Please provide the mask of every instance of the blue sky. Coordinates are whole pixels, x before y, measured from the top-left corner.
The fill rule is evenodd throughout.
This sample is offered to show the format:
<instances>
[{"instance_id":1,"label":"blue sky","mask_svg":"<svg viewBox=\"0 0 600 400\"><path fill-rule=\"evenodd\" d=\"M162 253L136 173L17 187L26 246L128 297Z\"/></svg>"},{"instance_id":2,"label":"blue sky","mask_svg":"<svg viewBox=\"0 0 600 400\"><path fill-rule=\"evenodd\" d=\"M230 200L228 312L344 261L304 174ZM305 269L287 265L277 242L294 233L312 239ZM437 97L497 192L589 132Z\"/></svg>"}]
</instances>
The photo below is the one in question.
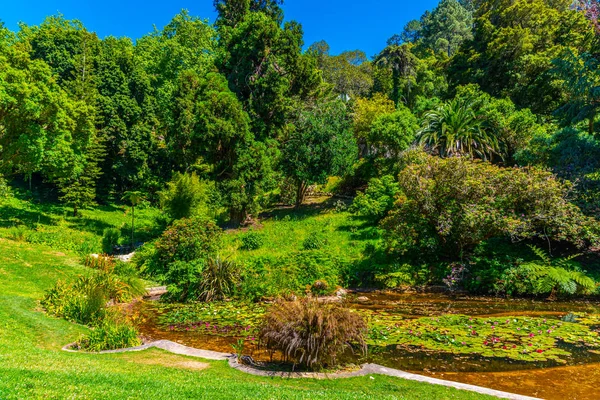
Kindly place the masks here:
<instances>
[{"instance_id":1,"label":"blue sky","mask_svg":"<svg viewBox=\"0 0 600 400\"><path fill-rule=\"evenodd\" d=\"M344 50L362 49L371 57L383 48L387 39L395 33L399 33L406 22L419 17L427 9L431 9L437 4L437 0L408 1L394 0L286 0L284 6L286 18L299 21L304 27L306 45L324 39L330 44L333 53L338 53ZM45 16L61 13L67 18L81 20L89 30L97 32L101 38L110 35L119 36L127 36L136 39L151 31L154 24L161 29L177 13L183 9L188 9L191 14L214 21L215 15L212 0L60 0L0 0L0 20L4 21L8 28L16 30L20 21L32 25L36 25L42 22Z\"/></svg>"}]
</instances>

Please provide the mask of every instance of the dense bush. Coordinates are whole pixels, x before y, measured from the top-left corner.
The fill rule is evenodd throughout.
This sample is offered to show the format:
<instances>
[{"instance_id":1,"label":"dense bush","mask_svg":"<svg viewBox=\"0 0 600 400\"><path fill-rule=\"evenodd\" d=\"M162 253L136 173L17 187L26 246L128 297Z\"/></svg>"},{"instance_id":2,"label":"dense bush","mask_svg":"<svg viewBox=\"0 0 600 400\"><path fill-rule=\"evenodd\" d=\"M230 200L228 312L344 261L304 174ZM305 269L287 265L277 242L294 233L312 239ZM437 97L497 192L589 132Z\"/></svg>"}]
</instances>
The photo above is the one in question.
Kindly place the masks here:
<instances>
[{"instance_id":1,"label":"dense bush","mask_svg":"<svg viewBox=\"0 0 600 400\"><path fill-rule=\"evenodd\" d=\"M264 256L251 259L246 262L241 272L242 280L238 292L239 296L251 301L293 293L299 294L303 293L317 281L324 282L328 289L324 292L332 291L342 283L341 278L349 261L334 256L323 250L314 250L312 251L303 251L280 257Z\"/></svg>"},{"instance_id":2,"label":"dense bush","mask_svg":"<svg viewBox=\"0 0 600 400\"><path fill-rule=\"evenodd\" d=\"M207 182L200 180L195 173L189 174L176 173L170 182L167 183L167 187L164 191L160 192L160 200L162 208L174 219L188 218L199 215L211 215L210 205L217 203L215 196L217 192L215 187L214 182Z\"/></svg>"},{"instance_id":3,"label":"dense bush","mask_svg":"<svg viewBox=\"0 0 600 400\"><path fill-rule=\"evenodd\" d=\"M542 134L536 135L527 148L519 152L516 157L518 162L523 165L538 165L551 168L559 177L570 180L575 184L574 191L574 201L586 212L597 217L600 216L600 176L597 172L600 168L600 142L593 136L573 128L565 128L552 135Z\"/></svg>"},{"instance_id":4,"label":"dense bush","mask_svg":"<svg viewBox=\"0 0 600 400\"><path fill-rule=\"evenodd\" d=\"M120 237L120 233L118 229L114 228L108 228L104 230L102 240L102 249L103 253L108 254L112 254L114 250L115 246L118 246Z\"/></svg>"},{"instance_id":5,"label":"dense bush","mask_svg":"<svg viewBox=\"0 0 600 400\"><path fill-rule=\"evenodd\" d=\"M68 320L84 324L97 324L105 318L108 303L112 301L117 303L131 300L134 297L145 293L144 287L138 279L130 277L122 277L108 271L100 271L87 276L81 276L73 283L67 283L60 281L49 291L41 302L42 306L50 313Z\"/></svg>"},{"instance_id":6,"label":"dense bush","mask_svg":"<svg viewBox=\"0 0 600 400\"><path fill-rule=\"evenodd\" d=\"M493 237L510 237L516 239L542 238L548 240L569 242L582 248L598 242L598 230L596 221L583 215L580 210L566 199L571 185L559 181L551 173L535 168L503 168L484 162L475 162L460 157L445 159L430 157L428 163L408 165L399 175L401 194L388 218L383 221L389 251L396 253L426 253L442 256L456 257L467 254L479 243Z\"/></svg>"},{"instance_id":7,"label":"dense bush","mask_svg":"<svg viewBox=\"0 0 600 400\"><path fill-rule=\"evenodd\" d=\"M207 259L210 255L215 253L219 249L222 230L212 221L200 218L176 220L172 226L168 228L154 244L156 251L153 266L151 273L158 275L163 275L169 271L169 264L179 261L188 262L200 259Z\"/></svg>"},{"instance_id":8,"label":"dense bush","mask_svg":"<svg viewBox=\"0 0 600 400\"><path fill-rule=\"evenodd\" d=\"M241 249L246 250L256 250L262 247L264 243L263 235L257 232L249 232L241 237L242 244Z\"/></svg>"},{"instance_id":9,"label":"dense bush","mask_svg":"<svg viewBox=\"0 0 600 400\"><path fill-rule=\"evenodd\" d=\"M134 347L140 345L141 341L138 336L138 332L136 328L125 322L119 322L111 318L105 318L99 325L95 326L89 334L78 342L79 347L85 350L94 351L113 350Z\"/></svg>"},{"instance_id":10,"label":"dense bush","mask_svg":"<svg viewBox=\"0 0 600 400\"><path fill-rule=\"evenodd\" d=\"M311 368L322 366L327 366L331 367L337 365L337 357L345 350L355 345L366 353L365 337L367 330L366 324L360 315L338 304L325 304L310 298L300 300L289 302L279 302L269 309L261 324L259 334L260 339L269 349L280 350L287 360Z\"/></svg>"},{"instance_id":11,"label":"dense bush","mask_svg":"<svg viewBox=\"0 0 600 400\"><path fill-rule=\"evenodd\" d=\"M370 180L369 185L365 191L357 195L354 200L350 210L358 214L379 220L382 219L393 206L396 197L399 192L399 186L397 181L393 176L387 175L380 178L374 178Z\"/></svg>"},{"instance_id":12,"label":"dense bush","mask_svg":"<svg viewBox=\"0 0 600 400\"><path fill-rule=\"evenodd\" d=\"M202 296L200 287L203 280L203 272L207 266L210 259L216 256L221 244L222 230L212 221L200 218L176 220L154 243L144 246L134 260L138 267L151 277L169 286L169 295L172 299L184 301L189 300L196 300Z\"/></svg>"}]
</instances>

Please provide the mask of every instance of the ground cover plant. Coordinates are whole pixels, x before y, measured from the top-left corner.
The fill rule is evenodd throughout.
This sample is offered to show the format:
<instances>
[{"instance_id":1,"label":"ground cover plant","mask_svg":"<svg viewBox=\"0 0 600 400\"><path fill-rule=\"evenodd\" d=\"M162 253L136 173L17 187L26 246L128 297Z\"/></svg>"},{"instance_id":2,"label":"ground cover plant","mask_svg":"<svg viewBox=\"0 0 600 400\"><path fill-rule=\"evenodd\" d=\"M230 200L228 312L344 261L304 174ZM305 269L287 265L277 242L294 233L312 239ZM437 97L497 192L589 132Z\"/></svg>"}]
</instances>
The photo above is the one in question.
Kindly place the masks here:
<instances>
[{"instance_id":1,"label":"ground cover plant","mask_svg":"<svg viewBox=\"0 0 600 400\"><path fill-rule=\"evenodd\" d=\"M55 397L63 397L67 387L70 395L77 397L99 397L114 399L137 396L141 393L149 396L183 398L191 396L201 397L211 392L211 398L225 399L241 395L247 398L283 397L292 399L321 398L364 399L433 397L443 399L480 399L482 395L381 376L326 381L271 379L267 380L234 371L223 362L200 363L204 369L195 371L192 367L199 360L186 357L171 355L159 350L152 350L138 353L97 355L68 353L60 350L63 345L75 341L83 334L91 332L84 326L49 316L38 309L37 300L60 279L70 280L87 271L78 261L78 254L60 252L47 246L0 239L0 280L3 290L0 300L0 353L4 356L0 367L0 396L5 399Z\"/></svg>"},{"instance_id":2,"label":"ground cover plant","mask_svg":"<svg viewBox=\"0 0 600 400\"><path fill-rule=\"evenodd\" d=\"M370 327L369 344L382 346L397 345L418 348L427 351L438 351L456 354L478 355L486 357L498 357L531 362L552 360L563 363L571 354L571 350L561 344L566 343L582 347L596 352L600 345L600 338L597 332L582 324L565 322L555 319L523 317L513 317L483 318L460 315L449 315L405 320L383 313L368 316Z\"/></svg>"}]
</instances>

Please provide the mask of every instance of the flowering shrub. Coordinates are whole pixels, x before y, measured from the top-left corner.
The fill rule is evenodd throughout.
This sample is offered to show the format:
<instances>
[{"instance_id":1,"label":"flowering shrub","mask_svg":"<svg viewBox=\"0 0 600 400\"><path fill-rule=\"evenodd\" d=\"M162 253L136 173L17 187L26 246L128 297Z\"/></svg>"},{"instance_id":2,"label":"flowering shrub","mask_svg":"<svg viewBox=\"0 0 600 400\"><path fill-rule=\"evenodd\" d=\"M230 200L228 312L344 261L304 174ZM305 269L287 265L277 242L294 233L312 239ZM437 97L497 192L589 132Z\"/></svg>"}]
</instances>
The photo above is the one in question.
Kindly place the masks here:
<instances>
[{"instance_id":1,"label":"flowering shrub","mask_svg":"<svg viewBox=\"0 0 600 400\"><path fill-rule=\"evenodd\" d=\"M509 237L513 239L529 239L538 238L569 242L581 248L598 243L599 238L597 222L581 213L580 209L567 200L571 184L557 180L550 172L535 168L502 168L486 162L476 162L460 157L444 159L429 157L428 163L408 165L399 175L400 193L392 211L382 224L386 231L388 250L398 253L415 252L420 255L427 253L442 256L456 257L467 254L479 243L492 237Z\"/></svg>"}]
</instances>

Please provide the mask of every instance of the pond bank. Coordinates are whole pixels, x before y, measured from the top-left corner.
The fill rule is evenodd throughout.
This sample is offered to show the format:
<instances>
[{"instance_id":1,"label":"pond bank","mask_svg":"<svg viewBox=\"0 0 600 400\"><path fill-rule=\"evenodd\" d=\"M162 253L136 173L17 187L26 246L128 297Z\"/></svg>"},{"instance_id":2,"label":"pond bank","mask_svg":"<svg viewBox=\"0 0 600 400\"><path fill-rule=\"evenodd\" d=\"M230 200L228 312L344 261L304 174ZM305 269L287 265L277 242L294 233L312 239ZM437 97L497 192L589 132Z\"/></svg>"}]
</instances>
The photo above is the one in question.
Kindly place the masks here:
<instances>
[{"instance_id":1,"label":"pond bank","mask_svg":"<svg viewBox=\"0 0 600 400\"><path fill-rule=\"evenodd\" d=\"M488 395L503 399L518 400L539 400L533 397L515 394L463 383L439 379L398 370L374 364L363 364L360 370L351 372L327 373L297 372L287 372L269 371L238 363L236 355L192 348L167 340L159 340L141 346L123 349L103 351L97 354L109 354L142 351L152 348L158 348L175 354L212 360L228 360L230 367L249 374L260 376L288 378L329 379L337 379L371 375L385 375L398 378L454 388ZM63 351L78 352L71 349L71 344L63 347Z\"/></svg>"}]
</instances>

